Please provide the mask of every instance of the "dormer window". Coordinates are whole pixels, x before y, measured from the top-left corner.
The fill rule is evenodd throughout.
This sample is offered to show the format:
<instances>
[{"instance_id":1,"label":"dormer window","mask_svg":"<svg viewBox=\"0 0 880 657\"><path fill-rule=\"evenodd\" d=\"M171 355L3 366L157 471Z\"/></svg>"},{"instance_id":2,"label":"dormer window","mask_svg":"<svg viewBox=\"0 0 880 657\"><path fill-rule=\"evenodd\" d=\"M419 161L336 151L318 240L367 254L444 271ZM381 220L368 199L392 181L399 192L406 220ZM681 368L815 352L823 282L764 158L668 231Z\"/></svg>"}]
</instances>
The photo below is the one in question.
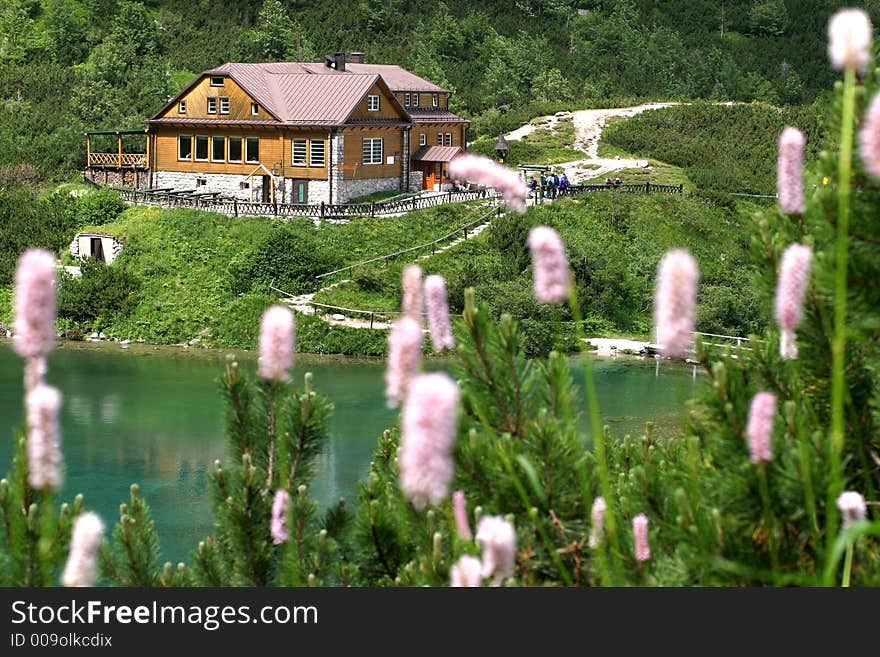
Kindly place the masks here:
<instances>
[{"instance_id":1,"label":"dormer window","mask_svg":"<svg viewBox=\"0 0 880 657\"><path fill-rule=\"evenodd\" d=\"M210 80L210 86L219 87L225 86L224 85L225 78L221 76L212 76Z\"/></svg>"},{"instance_id":2,"label":"dormer window","mask_svg":"<svg viewBox=\"0 0 880 657\"><path fill-rule=\"evenodd\" d=\"M207 100L207 114L217 114L217 97L208 97Z\"/></svg>"},{"instance_id":3,"label":"dormer window","mask_svg":"<svg viewBox=\"0 0 880 657\"><path fill-rule=\"evenodd\" d=\"M259 115L259 104L256 102L252 102L251 105L251 113L254 117L255 116Z\"/></svg>"},{"instance_id":4,"label":"dormer window","mask_svg":"<svg viewBox=\"0 0 880 657\"><path fill-rule=\"evenodd\" d=\"M379 111L380 105L379 95L368 95L368 111Z\"/></svg>"},{"instance_id":5,"label":"dormer window","mask_svg":"<svg viewBox=\"0 0 880 657\"><path fill-rule=\"evenodd\" d=\"M178 112L181 114L186 114L187 112L187 104L186 100L181 100L179 101Z\"/></svg>"},{"instance_id":6,"label":"dormer window","mask_svg":"<svg viewBox=\"0 0 880 657\"><path fill-rule=\"evenodd\" d=\"M439 95L437 94L433 94L432 97L432 106L436 108L437 107L439 106Z\"/></svg>"}]
</instances>

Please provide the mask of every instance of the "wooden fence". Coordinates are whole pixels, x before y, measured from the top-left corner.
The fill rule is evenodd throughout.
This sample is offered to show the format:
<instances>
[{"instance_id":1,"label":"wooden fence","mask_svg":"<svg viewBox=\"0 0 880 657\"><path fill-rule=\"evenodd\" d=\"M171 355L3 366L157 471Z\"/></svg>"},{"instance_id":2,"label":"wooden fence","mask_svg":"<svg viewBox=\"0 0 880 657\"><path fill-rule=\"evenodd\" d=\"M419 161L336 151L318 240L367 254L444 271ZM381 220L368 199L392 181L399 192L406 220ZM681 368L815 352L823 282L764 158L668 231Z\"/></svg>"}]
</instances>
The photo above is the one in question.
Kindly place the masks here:
<instances>
[{"instance_id":1,"label":"wooden fence","mask_svg":"<svg viewBox=\"0 0 880 657\"><path fill-rule=\"evenodd\" d=\"M170 189L155 189L141 190L121 188L120 192L125 202L141 205L151 205L172 208L181 207L199 209L222 213L232 216L265 216L327 218L372 217L404 213L450 203L459 203L482 199L498 200L499 195L485 190L441 193L428 196L416 196L411 198L381 202L346 204L297 204L252 202L223 197L213 191L200 193L196 190L175 191Z\"/></svg>"}]
</instances>

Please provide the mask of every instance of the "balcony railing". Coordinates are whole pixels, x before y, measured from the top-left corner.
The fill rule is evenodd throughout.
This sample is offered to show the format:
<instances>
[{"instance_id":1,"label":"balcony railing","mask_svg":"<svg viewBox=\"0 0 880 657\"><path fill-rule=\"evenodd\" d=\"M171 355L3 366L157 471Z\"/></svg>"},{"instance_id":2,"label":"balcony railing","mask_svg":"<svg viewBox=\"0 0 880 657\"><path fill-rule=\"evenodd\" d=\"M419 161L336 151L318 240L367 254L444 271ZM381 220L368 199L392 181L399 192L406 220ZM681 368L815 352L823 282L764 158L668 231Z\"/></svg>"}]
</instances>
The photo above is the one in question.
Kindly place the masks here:
<instances>
[{"instance_id":1,"label":"balcony railing","mask_svg":"<svg viewBox=\"0 0 880 657\"><path fill-rule=\"evenodd\" d=\"M143 153L97 153L91 152L88 156L88 167L96 166L121 168L126 167L143 168L147 168L147 155Z\"/></svg>"}]
</instances>

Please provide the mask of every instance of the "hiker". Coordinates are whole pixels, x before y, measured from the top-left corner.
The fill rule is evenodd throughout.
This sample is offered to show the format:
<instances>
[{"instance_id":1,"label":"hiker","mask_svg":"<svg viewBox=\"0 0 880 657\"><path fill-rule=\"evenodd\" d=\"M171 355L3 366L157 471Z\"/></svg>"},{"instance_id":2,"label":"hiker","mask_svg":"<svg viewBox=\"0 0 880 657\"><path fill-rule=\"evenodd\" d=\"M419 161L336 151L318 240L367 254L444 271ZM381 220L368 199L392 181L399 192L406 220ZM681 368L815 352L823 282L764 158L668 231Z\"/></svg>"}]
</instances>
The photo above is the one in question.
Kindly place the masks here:
<instances>
[{"instance_id":1,"label":"hiker","mask_svg":"<svg viewBox=\"0 0 880 657\"><path fill-rule=\"evenodd\" d=\"M559 188L561 194L566 194L568 191L570 185L569 180L564 170L559 182Z\"/></svg>"},{"instance_id":2,"label":"hiker","mask_svg":"<svg viewBox=\"0 0 880 657\"><path fill-rule=\"evenodd\" d=\"M538 185L537 179L534 176L529 178L529 186L528 184L530 190L529 197L532 198L536 197L536 192Z\"/></svg>"},{"instance_id":3,"label":"hiker","mask_svg":"<svg viewBox=\"0 0 880 657\"><path fill-rule=\"evenodd\" d=\"M560 180L558 174L554 171L552 175L552 188L551 193L553 198L555 199L560 188Z\"/></svg>"}]
</instances>

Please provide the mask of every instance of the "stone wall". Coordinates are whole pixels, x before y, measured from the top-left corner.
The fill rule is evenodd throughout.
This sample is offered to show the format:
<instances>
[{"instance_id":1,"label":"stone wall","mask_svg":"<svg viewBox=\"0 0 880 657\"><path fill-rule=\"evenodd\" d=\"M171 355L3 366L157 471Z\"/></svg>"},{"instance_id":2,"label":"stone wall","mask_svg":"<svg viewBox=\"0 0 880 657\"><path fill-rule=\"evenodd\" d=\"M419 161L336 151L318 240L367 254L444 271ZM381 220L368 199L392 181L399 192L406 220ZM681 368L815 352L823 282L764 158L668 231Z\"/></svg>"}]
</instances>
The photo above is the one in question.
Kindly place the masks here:
<instances>
[{"instance_id":1,"label":"stone wall","mask_svg":"<svg viewBox=\"0 0 880 657\"><path fill-rule=\"evenodd\" d=\"M252 200L259 202L262 198L262 176L256 176L249 178L243 175L223 174L202 174L182 172L156 171L153 176L153 186L157 188L171 187L176 190L195 189L200 192L219 192L226 196L237 198L244 201ZM284 188L290 186L281 184L276 189L277 199L280 203L284 194L290 194ZM204 180L203 186L198 184L198 180ZM248 188L242 188L243 183L248 185Z\"/></svg>"},{"instance_id":2,"label":"stone wall","mask_svg":"<svg viewBox=\"0 0 880 657\"><path fill-rule=\"evenodd\" d=\"M422 190L423 184L423 172L416 170L410 170L410 183L408 191L413 192L418 192Z\"/></svg>"},{"instance_id":3,"label":"stone wall","mask_svg":"<svg viewBox=\"0 0 880 657\"><path fill-rule=\"evenodd\" d=\"M390 191L401 190L402 187L400 178L396 176L391 178L381 178L357 180L347 180L342 182L341 188L337 189L334 183L334 195L338 197L336 203L341 204L347 203L351 199L382 191Z\"/></svg>"},{"instance_id":4,"label":"stone wall","mask_svg":"<svg viewBox=\"0 0 880 657\"><path fill-rule=\"evenodd\" d=\"M332 194L329 203L336 204L344 203L340 200L339 191L343 189L344 181L344 171L336 169L336 164L344 161L344 136L340 134L336 134L332 137L331 146L331 161L334 165L330 170Z\"/></svg>"},{"instance_id":5,"label":"stone wall","mask_svg":"<svg viewBox=\"0 0 880 657\"><path fill-rule=\"evenodd\" d=\"M123 186L138 189L146 189L150 187L150 171L137 169L133 170L95 169L89 168L83 172L86 179L98 185Z\"/></svg>"}]
</instances>

